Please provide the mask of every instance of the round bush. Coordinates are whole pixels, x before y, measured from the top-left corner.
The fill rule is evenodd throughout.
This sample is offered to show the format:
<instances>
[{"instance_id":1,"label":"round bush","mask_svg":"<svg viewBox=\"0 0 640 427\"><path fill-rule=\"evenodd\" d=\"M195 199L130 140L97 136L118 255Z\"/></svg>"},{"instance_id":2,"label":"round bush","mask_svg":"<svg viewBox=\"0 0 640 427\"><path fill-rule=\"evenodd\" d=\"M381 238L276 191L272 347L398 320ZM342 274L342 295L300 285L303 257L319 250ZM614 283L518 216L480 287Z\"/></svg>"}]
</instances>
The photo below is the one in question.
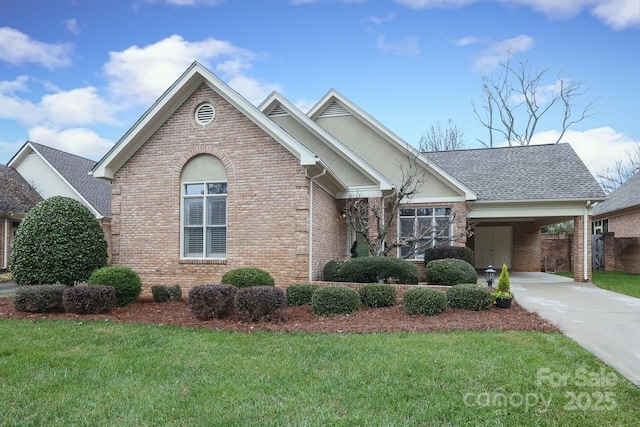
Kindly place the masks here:
<instances>
[{"instance_id":1,"label":"round bush","mask_svg":"<svg viewBox=\"0 0 640 427\"><path fill-rule=\"evenodd\" d=\"M339 270L339 281L345 282L366 283L378 283L385 281L396 283L411 284L417 284L419 280L419 271L418 267L409 261L403 259L391 257L366 257L362 258L354 258L343 262Z\"/></svg>"},{"instance_id":2,"label":"round bush","mask_svg":"<svg viewBox=\"0 0 640 427\"><path fill-rule=\"evenodd\" d=\"M270 274L263 270L255 268L240 268L238 269L231 270L224 274L221 281L225 284L230 284L235 286L238 288L243 288L255 286L275 286L274 280Z\"/></svg>"},{"instance_id":3,"label":"round bush","mask_svg":"<svg viewBox=\"0 0 640 427\"><path fill-rule=\"evenodd\" d=\"M103 231L95 217L81 202L67 197L55 196L40 203L28 212L18 227L11 252L9 267L12 272L14 281L19 285L29 285L59 283L70 286L77 282L86 281L94 270L105 266L107 261L107 245Z\"/></svg>"},{"instance_id":4,"label":"round bush","mask_svg":"<svg viewBox=\"0 0 640 427\"><path fill-rule=\"evenodd\" d=\"M64 310L62 295L67 286L60 284L55 284L51 285L18 286L14 300L14 305L17 311L38 313L49 312L63 312Z\"/></svg>"},{"instance_id":5,"label":"round bush","mask_svg":"<svg viewBox=\"0 0 640 427\"><path fill-rule=\"evenodd\" d=\"M447 301L449 306L463 309L476 311L489 309L491 307L493 300L491 293L487 288L474 284L460 284L449 288L446 293Z\"/></svg>"},{"instance_id":6,"label":"round bush","mask_svg":"<svg viewBox=\"0 0 640 427\"><path fill-rule=\"evenodd\" d=\"M474 266L474 252L471 248L456 246L437 246L425 249L424 258L425 266L431 261L439 259L458 259L463 260Z\"/></svg>"},{"instance_id":7,"label":"round bush","mask_svg":"<svg viewBox=\"0 0 640 427\"><path fill-rule=\"evenodd\" d=\"M182 300L182 293L181 289L179 285L168 286L164 285L153 285L151 289L153 300L160 303L165 303L171 300Z\"/></svg>"},{"instance_id":8,"label":"round bush","mask_svg":"<svg viewBox=\"0 0 640 427\"><path fill-rule=\"evenodd\" d=\"M461 284L477 283L478 279L476 270L472 265L465 261L456 259L443 259L429 262L426 267L426 275L428 283L433 285L450 286Z\"/></svg>"},{"instance_id":9,"label":"round bush","mask_svg":"<svg viewBox=\"0 0 640 427\"><path fill-rule=\"evenodd\" d=\"M309 305L311 304L313 292L319 288L319 285L309 284L295 284L286 288L286 296L288 305L292 306Z\"/></svg>"},{"instance_id":10,"label":"round bush","mask_svg":"<svg viewBox=\"0 0 640 427\"><path fill-rule=\"evenodd\" d=\"M340 270L342 266L347 260L336 259L338 260L331 260L324 266L323 271L323 280L333 282L339 282L345 280L341 280Z\"/></svg>"},{"instance_id":11,"label":"round bush","mask_svg":"<svg viewBox=\"0 0 640 427\"><path fill-rule=\"evenodd\" d=\"M193 312L196 317L201 320L210 320L214 318L223 318L228 316L233 310L234 298L238 288L232 285L226 284L212 284L196 286L189 291L188 304L189 310Z\"/></svg>"},{"instance_id":12,"label":"round bush","mask_svg":"<svg viewBox=\"0 0 640 427\"><path fill-rule=\"evenodd\" d=\"M403 301L404 309L408 314L412 314L432 316L440 314L446 310L447 304L447 300L445 294L442 292L434 289L424 288L414 288L406 291L403 296Z\"/></svg>"},{"instance_id":13,"label":"round bush","mask_svg":"<svg viewBox=\"0 0 640 427\"><path fill-rule=\"evenodd\" d=\"M234 300L234 307L236 311L246 316L251 321L270 321L275 312L286 305L286 298L285 293L282 289L271 286L254 286L240 289L236 292Z\"/></svg>"},{"instance_id":14,"label":"round bush","mask_svg":"<svg viewBox=\"0 0 640 427\"><path fill-rule=\"evenodd\" d=\"M121 307L134 303L140 295L142 289L141 285L141 281L137 273L129 267L123 266L112 266L108 267L104 267L93 272L87 282L90 285L102 285L114 287L116 295L116 306Z\"/></svg>"},{"instance_id":15,"label":"round bush","mask_svg":"<svg viewBox=\"0 0 640 427\"><path fill-rule=\"evenodd\" d=\"M394 286L382 284L371 284L361 287L358 292L360 296L361 303L366 306L374 308L387 307L395 306L397 293Z\"/></svg>"},{"instance_id":16,"label":"round bush","mask_svg":"<svg viewBox=\"0 0 640 427\"><path fill-rule=\"evenodd\" d=\"M114 287L106 285L102 286L95 285L93 286L75 286L66 288L63 293L63 304L66 312L81 314L95 314L106 313L112 310L116 305L116 295Z\"/></svg>"},{"instance_id":17,"label":"round bush","mask_svg":"<svg viewBox=\"0 0 640 427\"><path fill-rule=\"evenodd\" d=\"M321 287L313 293L311 306L314 314L324 316L331 316L339 314L347 314L358 310L360 306L360 297L357 291L348 287L334 286L328 287Z\"/></svg>"}]
</instances>

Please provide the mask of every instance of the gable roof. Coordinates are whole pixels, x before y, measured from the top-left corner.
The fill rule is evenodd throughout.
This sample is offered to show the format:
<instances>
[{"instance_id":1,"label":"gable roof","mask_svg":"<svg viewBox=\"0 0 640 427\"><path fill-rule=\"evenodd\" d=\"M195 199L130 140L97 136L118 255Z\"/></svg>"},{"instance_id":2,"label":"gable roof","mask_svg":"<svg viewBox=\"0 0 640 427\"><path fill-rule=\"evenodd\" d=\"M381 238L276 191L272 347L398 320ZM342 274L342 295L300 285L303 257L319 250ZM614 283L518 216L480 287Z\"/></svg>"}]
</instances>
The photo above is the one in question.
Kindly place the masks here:
<instances>
[{"instance_id":1,"label":"gable roof","mask_svg":"<svg viewBox=\"0 0 640 427\"><path fill-rule=\"evenodd\" d=\"M111 186L109 182L92 177L89 173L95 165L95 161L59 150L37 143L28 140L18 153L7 163L12 166L19 162L25 156L32 152L40 156L52 169L55 173L63 179L80 198L85 200L87 204L91 206L95 212L104 217L111 217Z\"/></svg>"},{"instance_id":2,"label":"gable roof","mask_svg":"<svg viewBox=\"0 0 640 427\"><path fill-rule=\"evenodd\" d=\"M638 172L621 185L621 186L609 194L607 200L595 206L593 210L593 215L604 215L616 211L636 207L640 207L640 172Z\"/></svg>"},{"instance_id":3,"label":"gable roof","mask_svg":"<svg viewBox=\"0 0 640 427\"><path fill-rule=\"evenodd\" d=\"M401 152L417 159L420 164L432 173L447 182L468 200L476 200L477 196L471 188L456 177L436 164L429 161L429 159L357 105L334 89L331 89L324 97L315 104L307 114L311 120L316 121L325 114L334 115L341 115L348 114L352 115L369 128L395 147Z\"/></svg>"},{"instance_id":4,"label":"gable roof","mask_svg":"<svg viewBox=\"0 0 640 427\"><path fill-rule=\"evenodd\" d=\"M477 192L479 201L516 201L539 200L584 200L596 201L605 199L605 194L585 165L568 143L560 144L536 145L430 152L424 153L426 157L447 171Z\"/></svg>"},{"instance_id":5,"label":"gable roof","mask_svg":"<svg viewBox=\"0 0 640 427\"><path fill-rule=\"evenodd\" d=\"M392 190L395 186L389 180L345 145L307 116L298 108L280 94L274 91L258 108L268 117L272 115L277 116L287 115L293 118L308 131L339 155L351 165L374 182L377 182L377 190L381 191ZM359 189L350 189L352 191Z\"/></svg>"},{"instance_id":6,"label":"gable roof","mask_svg":"<svg viewBox=\"0 0 640 427\"><path fill-rule=\"evenodd\" d=\"M0 217L9 217L14 213L18 213L22 214L26 213L34 206L38 203L43 200L41 196L34 189L14 168L0 164L0 182L2 182L0 189Z\"/></svg>"},{"instance_id":7,"label":"gable roof","mask_svg":"<svg viewBox=\"0 0 640 427\"><path fill-rule=\"evenodd\" d=\"M310 151L263 114L252 104L198 62L194 62L174 83L144 114L132 127L94 167L91 172L95 177L109 179L113 179L115 173L177 109L203 83L207 85L269 135L297 158L302 166L325 165Z\"/></svg>"}]
</instances>

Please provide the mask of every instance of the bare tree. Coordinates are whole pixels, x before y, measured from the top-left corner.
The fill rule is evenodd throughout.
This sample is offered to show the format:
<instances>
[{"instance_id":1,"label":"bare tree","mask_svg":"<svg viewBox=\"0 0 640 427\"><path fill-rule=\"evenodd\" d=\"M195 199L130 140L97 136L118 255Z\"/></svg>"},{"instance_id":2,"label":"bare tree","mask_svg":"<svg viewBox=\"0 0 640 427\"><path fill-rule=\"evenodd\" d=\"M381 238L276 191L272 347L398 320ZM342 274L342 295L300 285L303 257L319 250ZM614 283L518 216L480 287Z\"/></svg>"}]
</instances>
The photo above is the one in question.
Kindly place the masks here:
<instances>
[{"instance_id":1,"label":"bare tree","mask_svg":"<svg viewBox=\"0 0 640 427\"><path fill-rule=\"evenodd\" d=\"M460 239L462 235L450 236L449 230L452 223L462 221L457 219L454 211L435 226L428 224L421 225L416 233L397 235L394 228L402 204L406 203L420 192L426 181L425 171L418 164L416 156L407 155L408 162L406 166L398 164L402 180L400 185L389 195L377 198L358 198L346 200L343 212L347 225L352 227L355 232L362 236L368 247L371 256L385 256L394 249L407 246L410 250L404 254L404 258L409 258L431 246L434 239L440 242ZM470 228L466 228L464 234L468 236Z\"/></svg>"},{"instance_id":2,"label":"bare tree","mask_svg":"<svg viewBox=\"0 0 640 427\"><path fill-rule=\"evenodd\" d=\"M421 138L419 142L419 147L420 151L440 151L464 149L466 144L463 131L458 128L455 122L451 118L447 122L447 126L444 130L441 125L431 126L429 130Z\"/></svg>"},{"instance_id":3,"label":"bare tree","mask_svg":"<svg viewBox=\"0 0 640 427\"><path fill-rule=\"evenodd\" d=\"M585 81L574 81L562 72L558 73L552 85L542 83L552 69L534 70L529 60L523 62L516 59L513 65L511 54L506 63L501 63L501 73L482 77L482 106L472 103L474 112L479 121L488 131L488 140L477 140L485 146L491 147L503 141L507 141L509 145L529 145L543 119L557 113L559 117L556 126L560 131L555 143L559 143L568 129L572 126L596 114L595 109L599 97L589 101L584 108L576 108L580 105L578 101L586 95L589 90Z\"/></svg>"},{"instance_id":4,"label":"bare tree","mask_svg":"<svg viewBox=\"0 0 640 427\"><path fill-rule=\"evenodd\" d=\"M612 166L604 168L595 175L605 193L609 194L625 182L631 177L637 173L640 173L640 142L636 142L635 146L631 149L626 151L626 157L621 159L616 160L615 164Z\"/></svg>"}]
</instances>

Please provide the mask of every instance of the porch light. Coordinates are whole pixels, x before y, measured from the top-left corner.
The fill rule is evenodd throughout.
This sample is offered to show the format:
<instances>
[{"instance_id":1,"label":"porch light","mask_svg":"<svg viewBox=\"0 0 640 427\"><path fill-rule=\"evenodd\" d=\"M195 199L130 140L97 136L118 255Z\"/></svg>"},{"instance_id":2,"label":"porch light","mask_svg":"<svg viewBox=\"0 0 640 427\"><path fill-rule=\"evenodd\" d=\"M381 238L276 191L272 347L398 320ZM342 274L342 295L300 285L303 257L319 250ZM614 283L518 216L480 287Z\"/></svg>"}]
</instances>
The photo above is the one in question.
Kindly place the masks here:
<instances>
[{"instance_id":1,"label":"porch light","mask_svg":"<svg viewBox=\"0 0 640 427\"><path fill-rule=\"evenodd\" d=\"M494 281L496 272L491 264L489 264L487 269L485 271L485 276L487 284L488 287L492 287L492 285Z\"/></svg>"}]
</instances>

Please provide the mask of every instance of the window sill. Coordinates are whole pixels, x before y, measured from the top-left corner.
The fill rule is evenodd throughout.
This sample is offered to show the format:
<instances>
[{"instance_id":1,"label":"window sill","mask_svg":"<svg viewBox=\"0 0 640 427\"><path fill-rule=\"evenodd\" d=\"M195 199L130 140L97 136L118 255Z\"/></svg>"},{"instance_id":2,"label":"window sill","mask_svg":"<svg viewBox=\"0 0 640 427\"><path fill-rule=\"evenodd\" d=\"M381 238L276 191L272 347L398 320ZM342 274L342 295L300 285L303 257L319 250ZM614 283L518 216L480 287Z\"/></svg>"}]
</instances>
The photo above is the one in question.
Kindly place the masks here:
<instances>
[{"instance_id":1,"label":"window sill","mask_svg":"<svg viewBox=\"0 0 640 427\"><path fill-rule=\"evenodd\" d=\"M226 259L219 259L197 258L182 258L179 260L179 264L195 264L202 265L200 264L221 265L226 265L227 261Z\"/></svg>"}]
</instances>

